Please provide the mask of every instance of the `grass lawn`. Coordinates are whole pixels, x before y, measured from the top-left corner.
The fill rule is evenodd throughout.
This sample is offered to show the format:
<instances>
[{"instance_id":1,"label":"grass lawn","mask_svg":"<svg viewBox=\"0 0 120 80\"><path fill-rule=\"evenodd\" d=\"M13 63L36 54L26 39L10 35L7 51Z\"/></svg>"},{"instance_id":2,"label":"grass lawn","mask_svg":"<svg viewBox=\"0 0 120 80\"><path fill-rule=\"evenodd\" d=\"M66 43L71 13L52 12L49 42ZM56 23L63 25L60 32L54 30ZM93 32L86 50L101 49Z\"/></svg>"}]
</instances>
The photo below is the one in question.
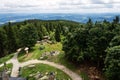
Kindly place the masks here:
<instances>
[{"instance_id":1,"label":"grass lawn","mask_svg":"<svg viewBox=\"0 0 120 80\"><path fill-rule=\"evenodd\" d=\"M11 72L9 74L10 76L12 69L12 64L6 64L6 70ZM4 69L4 67L0 67L0 71L1 73Z\"/></svg>"},{"instance_id":2,"label":"grass lawn","mask_svg":"<svg viewBox=\"0 0 120 80\"><path fill-rule=\"evenodd\" d=\"M37 64L36 63L35 68L31 68L27 67L22 68L22 77L27 77L31 74L36 74L38 72L43 73L41 74L46 75L46 73L53 72L57 73L56 74L56 76L57 80L66 80L70 79L71 80L71 78L66 74L60 70L48 65L44 64ZM32 77L30 78L28 79L30 80L36 80Z\"/></svg>"},{"instance_id":3,"label":"grass lawn","mask_svg":"<svg viewBox=\"0 0 120 80\"><path fill-rule=\"evenodd\" d=\"M76 69L74 65L71 65L73 64L69 62L65 59L64 54L64 52L60 53L59 55L55 56L50 56L49 59L50 61L61 64L74 71Z\"/></svg>"},{"instance_id":4,"label":"grass lawn","mask_svg":"<svg viewBox=\"0 0 120 80\"><path fill-rule=\"evenodd\" d=\"M65 66L74 72L75 72L80 75L83 79L84 80L89 80L88 75L86 73L82 72L83 71L78 72L79 68L78 70L77 67L68 61L66 59L64 56L65 55L64 52L62 53L57 56L52 56L50 59L50 61L61 64Z\"/></svg>"},{"instance_id":5,"label":"grass lawn","mask_svg":"<svg viewBox=\"0 0 120 80\"><path fill-rule=\"evenodd\" d=\"M56 51L54 50L60 51L60 54L56 56L49 56L48 59L50 61L61 64L65 66L71 70L77 73L85 80L89 80L87 75L85 75L87 74L82 72L78 73L77 70L77 68L71 63L66 60L64 56L64 52L62 50L62 44L60 43L58 43L54 44L50 45L52 44L44 44L45 49L41 50L39 49L41 45L42 46L44 45L36 44L34 48L33 46L33 51L32 49L27 57L25 54L26 53L20 53L19 56L19 61L24 62L22 61L26 61L32 59L37 59L45 52Z\"/></svg>"},{"instance_id":6,"label":"grass lawn","mask_svg":"<svg viewBox=\"0 0 120 80\"><path fill-rule=\"evenodd\" d=\"M47 59L50 61L61 64L65 66L71 70L79 74L83 79L84 80L89 80L87 75L85 74L87 73L79 72L78 73L77 69L73 64L66 60L66 58L64 56L64 52L62 50L62 45L61 43L51 44L45 43L47 44L42 45L40 44L36 44L31 51L30 50L28 55L26 55L26 53L24 51L19 53L18 58L19 61L22 62L32 59L36 59L40 58L41 55L46 52L56 51L60 51L60 54L56 56L49 56ZM40 65L36 65L36 68L25 68L21 71L23 72L22 75L23 77L27 77L28 76L32 73L37 73L35 72L39 71L43 73L53 71L58 73L57 76L60 80L63 80L61 79L65 78L65 80L68 78L70 78L68 77L70 76L66 77L67 75L61 71L53 67L47 65L41 64ZM11 58L12 58L13 54L11 54L7 56L0 59L0 63L4 63L5 62ZM44 49L42 50L40 50L41 45L42 46L44 46ZM10 69L12 66L12 64L8 65L7 65ZM34 80L36 79L32 79L32 78L29 80ZM3 68L0 68L1 71Z\"/></svg>"},{"instance_id":7,"label":"grass lawn","mask_svg":"<svg viewBox=\"0 0 120 80\"><path fill-rule=\"evenodd\" d=\"M40 58L40 57L44 52L57 51L62 51L62 44L61 43L51 44L47 44L47 43L43 45L38 44L37 43L29 53L30 54L26 55L25 52L21 52L19 55L18 60L21 62L26 61L32 59L36 59ZM40 46L44 46L46 48L42 50L40 50Z\"/></svg>"},{"instance_id":8,"label":"grass lawn","mask_svg":"<svg viewBox=\"0 0 120 80\"><path fill-rule=\"evenodd\" d=\"M10 54L4 57L0 58L0 64L1 64L7 61L12 58L14 54Z\"/></svg>"}]
</instances>

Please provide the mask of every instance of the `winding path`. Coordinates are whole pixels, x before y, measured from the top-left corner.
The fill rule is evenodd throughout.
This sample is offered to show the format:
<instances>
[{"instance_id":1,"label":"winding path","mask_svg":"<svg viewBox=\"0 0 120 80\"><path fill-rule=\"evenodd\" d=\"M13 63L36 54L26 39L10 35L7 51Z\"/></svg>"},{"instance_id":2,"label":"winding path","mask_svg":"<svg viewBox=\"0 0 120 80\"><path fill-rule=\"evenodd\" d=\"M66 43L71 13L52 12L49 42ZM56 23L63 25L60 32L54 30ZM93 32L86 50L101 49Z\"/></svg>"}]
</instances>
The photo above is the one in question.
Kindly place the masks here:
<instances>
[{"instance_id":1,"label":"winding path","mask_svg":"<svg viewBox=\"0 0 120 80\"><path fill-rule=\"evenodd\" d=\"M77 74L65 67L65 66L51 62L44 60L46 61L40 60L36 60L38 59L33 60L25 61L27 62L19 63L19 62L17 58L19 51L15 53L13 57L13 58L6 62L6 64L12 63L13 65L12 72L11 73L11 77L18 77L19 71L19 67L22 67L27 66L33 64L46 64L52 66L61 70L71 77L72 79L73 80L82 80L82 78ZM0 67L4 65L3 64L1 65L0 66Z\"/></svg>"},{"instance_id":2,"label":"winding path","mask_svg":"<svg viewBox=\"0 0 120 80\"><path fill-rule=\"evenodd\" d=\"M16 52L11 60L11 62L13 65L12 72L11 73L11 77L18 77L19 71L19 69L20 65L18 64L20 64L17 58L19 52Z\"/></svg>"},{"instance_id":3,"label":"winding path","mask_svg":"<svg viewBox=\"0 0 120 80\"><path fill-rule=\"evenodd\" d=\"M82 78L77 74L73 72L64 66L62 65L51 62L38 60L37 59L35 60L30 60L26 62L21 63L20 66L22 67L27 66L31 64L36 64L40 63L45 64L52 66L61 70L71 77L72 79L73 80L82 80Z\"/></svg>"}]
</instances>

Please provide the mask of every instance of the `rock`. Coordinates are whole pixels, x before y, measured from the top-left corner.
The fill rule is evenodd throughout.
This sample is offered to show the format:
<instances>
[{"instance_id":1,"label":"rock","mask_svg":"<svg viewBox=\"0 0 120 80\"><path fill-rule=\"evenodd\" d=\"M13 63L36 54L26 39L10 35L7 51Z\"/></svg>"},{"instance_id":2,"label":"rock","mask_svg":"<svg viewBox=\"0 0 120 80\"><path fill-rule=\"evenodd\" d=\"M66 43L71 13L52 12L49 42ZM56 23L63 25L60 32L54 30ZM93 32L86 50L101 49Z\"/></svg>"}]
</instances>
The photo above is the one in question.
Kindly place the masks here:
<instances>
[{"instance_id":1,"label":"rock","mask_svg":"<svg viewBox=\"0 0 120 80\"><path fill-rule=\"evenodd\" d=\"M40 57L40 60L43 60L44 58L45 57Z\"/></svg>"},{"instance_id":2,"label":"rock","mask_svg":"<svg viewBox=\"0 0 120 80\"><path fill-rule=\"evenodd\" d=\"M27 47L23 50L27 51L29 48Z\"/></svg>"},{"instance_id":3,"label":"rock","mask_svg":"<svg viewBox=\"0 0 120 80\"><path fill-rule=\"evenodd\" d=\"M38 44L42 42L41 41L37 41Z\"/></svg>"},{"instance_id":4,"label":"rock","mask_svg":"<svg viewBox=\"0 0 120 80\"><path fill-rule=\"evenodd\" d=\"M48 75L48 72L44 73L47 75Z\"/></svg>"},{"instance_id":5,"label":"rock","mask_svg":"<svg viewBox=\"0 0 120 80\"><path fill-rule=\"evenodd\" d=\"M41 78L37 80L48 80L49 79L48 76L44 76Z\"/></svg>"},{"instance_id":6,"label":"rock","mask_svg":"<svg viewBox=\"0 0 120 80\"><path fill-rule=\"evenodd\" d=\"M95 80L99 80L101 79L97 76L95 76Z\"/></svg>"},{"instance_id":7,"label":"rock","mask_svg":"<svg viewBox=\"0 0 120 80\"><path fill-rule=\"evenodd\" d=\"M52 44L52 41L47 41L47 43Z\"/></svg>"},{"instance_id":8,"label":"rock","mask_svg":"<svg viewBox=\"0 0 120 80\"><path fill-rule=\"evenodd\" d=\"M31 68L35 67L35 65L30 65L27 67Z\"/></svg>"},{"instance_id":9,"label":"rock","mask_svg":"<svg viewBox=\"0 0 120 80\"><path fill-rule=\"evenodd\" d=\"M37 80L43 76L39 73L40 74L35 75L36 80Z\"/></svg>"},{"instance_id":10,"label":"rock","mask_svg":"<svg viewBox=\"0 0 120 80\"><path fill-rule=\"evenodd\" d=\"M16 52L20 52L22 49L23 48L20 48L16 50L18 51Z\"/></svg>"},{"instance_id":11,"label":"rock","mask_svg":"<svg viewBox=\"0 0 120 80\"><path fill-rule=\"evenodd\" d=\"M50 52L51 56L59 55L57 54L61 53L58 51L52 51Z\"/></svg>"},{"instance_id":12,"label":"rock","mask_svg":"<svg viewBox=\"0 0 120 80\"><path fill-rule=\"evenodd\" d=\"M30 74L29 77L32 77L36 74Z\"/></svg>"},{"instance_id":13,"label":"rock","mask_svg":"<svg viewBox=\"0 0 120 80\"><path fill-rule=\"evenodd\" d=\"M26 51L26 54L28 54L28 52L29 48L27 46L24 50Z\"/></svg>"},{"instance_id":14,"label":"rock","mask_svg":"<svg viewBox=\"0 0 120 80\"><path fill-rule=\"evenodd\" d=\"M7 71L6 74L10 74L11 72L12 71Z\"/></svg>"}]
</instances>

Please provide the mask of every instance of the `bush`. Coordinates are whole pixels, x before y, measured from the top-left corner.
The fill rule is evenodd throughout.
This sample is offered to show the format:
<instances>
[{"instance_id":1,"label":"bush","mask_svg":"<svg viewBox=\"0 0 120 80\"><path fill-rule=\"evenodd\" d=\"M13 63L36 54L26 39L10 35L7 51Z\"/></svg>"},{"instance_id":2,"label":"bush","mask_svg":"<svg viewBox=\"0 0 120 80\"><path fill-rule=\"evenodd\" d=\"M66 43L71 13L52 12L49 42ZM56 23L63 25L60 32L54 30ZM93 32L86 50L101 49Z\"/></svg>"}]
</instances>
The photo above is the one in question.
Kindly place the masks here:
<instances>
[{"instance_id":1,"label":"bush","mask_svg":"<svg viewBox=\"0 0 120 80\"><path fill-rule=\"evenodd\" d=\"M39 46L41 47L38 49L43 50L45 49L45 46L41 45L43 46Z\"/></svg>"},{"instance_id":2,"label":"bush","mask_svg":"<svg viewBox=\"0 0 120 80\"><path fill-rule=\"evenodd\" d=\"M109 48L106 50L107 54L105 60L105 74L108 79L109 80L120 80L120 75L119 77L120 73L120 46L116 46L114 47Z\"/></svg>"}]
</instances>

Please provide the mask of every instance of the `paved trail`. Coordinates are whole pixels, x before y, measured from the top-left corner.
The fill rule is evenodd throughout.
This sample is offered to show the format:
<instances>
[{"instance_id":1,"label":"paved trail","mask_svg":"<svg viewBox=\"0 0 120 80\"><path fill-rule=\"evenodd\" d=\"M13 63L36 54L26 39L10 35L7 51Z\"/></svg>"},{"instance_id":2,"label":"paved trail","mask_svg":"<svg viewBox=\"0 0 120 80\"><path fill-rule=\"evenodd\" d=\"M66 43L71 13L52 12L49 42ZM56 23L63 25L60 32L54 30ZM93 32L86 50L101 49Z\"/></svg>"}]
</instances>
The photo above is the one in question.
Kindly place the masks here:
<instances>
[{"instance_id":1,"label":"paved trail","mask_svg":"<svg viewBox=\"0 0 120 80\"><path fill-rule=\"evenodd\" d=\"M21 63L20 64L17 58L19 52L16 52L11 60L7 61L6 64L12 63L13 65L12 72L11 73L11 77L18 77L19 71L19 67L22 67L27 66L33 64L42 64L40 63L45 64L52 66L61 70L71 77L72 79L73 80L82 80L82 78L77 74L65 67L65 66L51 62L47 61L40 60L34 59L36 60L31 60ZM4 65L2 64L0 66L1 67Z\"/></svg>"}]
</instances>

